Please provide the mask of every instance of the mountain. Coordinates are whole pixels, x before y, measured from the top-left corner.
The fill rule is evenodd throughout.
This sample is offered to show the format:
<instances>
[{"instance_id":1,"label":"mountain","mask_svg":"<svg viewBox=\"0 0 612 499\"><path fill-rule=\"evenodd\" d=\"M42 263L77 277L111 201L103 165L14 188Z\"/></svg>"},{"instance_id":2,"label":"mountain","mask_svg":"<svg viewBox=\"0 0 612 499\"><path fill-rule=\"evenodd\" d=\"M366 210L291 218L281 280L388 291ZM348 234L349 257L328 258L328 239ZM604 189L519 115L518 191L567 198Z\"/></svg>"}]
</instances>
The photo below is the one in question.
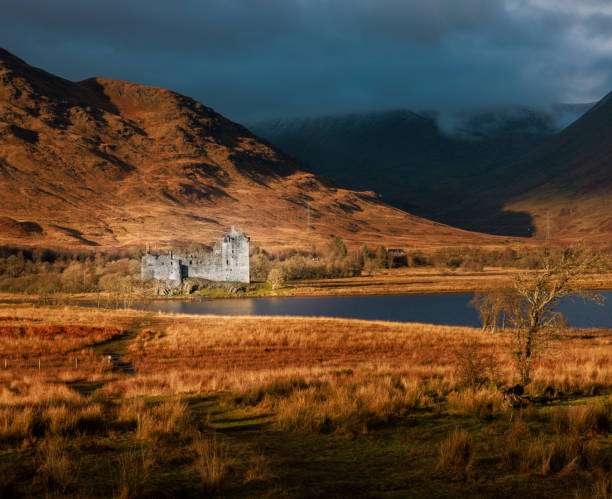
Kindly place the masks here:
<instances>
[{"instance_id":1,"label":"mountain","mask_svg":"<svg viewBox=\"0 0 612 499\"><path fill-rule=\"evenodd\" d=\"M575 240L589 239L610 245L612 241L612 93L610 93L568 127L518 161L508 165L499 173L501 178L513 177L517 179L513 184L504 209L529 213L532 218L536 233L541 237L546 237Z\"/></svg>"},{"instance_id":2,"label":"mountain","mask_svg":"<svg viewBox=\"0 0 612 499\"><path fill-rule=\"evenodd\" d=\"M466 232L416 217L381 202L374 193L346 189L306 169L302 163L200 103L172 91L104 78L93 78L79 82L68 81L31 66L6 51L0 49L0 195L0 244L111 248L143 246L146 241L156 248L211 242L228 226L237 225L250 235L253 242L268 248L325 245L332 234L344 237L348 244L382 244L394 246L492 241L490 236Z\"/></svg>"},{"instance_id":3,"label":"mountain","mask_svg":"<svg viewBox=\"0 0 612 499\"><path fill-rule=\"evenodd\" d=\"M550 140L563 126L575 119L591 105L557 105L545 110L515 107L503 109L448 113L399 110L345 115L268 121L249 125L252 130L305 162L315 170L354 189L370 188L380 193L385 201L421 216L466 229L507 235L532 236L536 230L532 214L521 209L509 209L507 203L518 191L508 189L516 180L512 171L507 168Z\"/></svg>"}]
</instances>

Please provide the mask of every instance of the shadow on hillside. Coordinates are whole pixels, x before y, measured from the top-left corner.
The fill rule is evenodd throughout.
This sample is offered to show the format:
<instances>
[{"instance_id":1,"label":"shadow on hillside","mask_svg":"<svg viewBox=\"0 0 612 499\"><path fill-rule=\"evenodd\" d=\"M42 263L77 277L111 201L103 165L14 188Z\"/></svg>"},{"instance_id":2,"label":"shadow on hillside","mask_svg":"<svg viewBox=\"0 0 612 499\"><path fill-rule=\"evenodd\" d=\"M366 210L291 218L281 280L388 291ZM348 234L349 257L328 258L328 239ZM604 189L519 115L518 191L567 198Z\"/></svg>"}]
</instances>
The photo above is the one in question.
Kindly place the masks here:
<instances>
[{"instance_id":1,"label":"shadow on hillside","mask_svg":"<svg viewBox=\"0 0 612 499\"><path fill-rule=\"evenodd\" d=\"M419 216L433 220L462 229L502 236L527 237L533 237L535 233L535 228L532 215L527 212L504 210L504 199L495 205L489 204L476 205L469 208L450 210L441 213L422 207L418 209L413 206L408 211ZM405 205L400 208L406 209Z\"/></svg>"},{"instance_id":2,"label":"shadow on hillside","mask_svg":"<svg viewBox=\"0 0 612 499\"><path fill-rule=\"evenodd\" d=\"M112 102L109 96L106 95L104 87L94 78L90 78L77 83L81 86L91 91L95 96L97 100L96 104L98 108L102 109L111 114L120 115L120 111Z\"/></svg>"},{"instance_id":3,"label":"shadow on hillside","mask_svg":"<svg viewBox=\"0 0 612 499\"><path fill-rule=\"evenodd\" d=\"M498 206L490 206L477 208L466 214L460 220L458 216L456 226L469 230L496 235L522 237L533 237L535 233L535 228L532 215L527 212L506 210L503 209L503 203Z\"/></svg>"},{"instance_id":4,"label":"shadow on hillside","mask_svg":"<svg viewBox=\"0 0 612 499\"><path fill-rule=\"evenodd\" d=\"M48 227L51 227L57 230L67 236L75 239L82 244L89 246L99 246L99 243L87 239L83 236L82 232L72 228L52 224Z\"/></svg>"}]
</instances>

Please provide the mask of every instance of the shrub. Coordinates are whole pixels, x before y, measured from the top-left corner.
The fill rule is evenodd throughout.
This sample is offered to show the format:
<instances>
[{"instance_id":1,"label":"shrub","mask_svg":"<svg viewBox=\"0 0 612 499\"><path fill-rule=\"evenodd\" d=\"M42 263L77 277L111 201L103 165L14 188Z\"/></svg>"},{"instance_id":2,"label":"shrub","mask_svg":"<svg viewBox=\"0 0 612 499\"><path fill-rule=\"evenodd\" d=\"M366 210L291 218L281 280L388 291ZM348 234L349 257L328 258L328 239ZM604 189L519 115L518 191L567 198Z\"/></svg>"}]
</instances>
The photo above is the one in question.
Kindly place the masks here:
<instances>
[{"instance_id":1,"label":"shrub","mask_svg":"<svg viewBox=\"0 0 612 499\"><path fill-rule=\"evenodd\" d=\"M267 278L267 282L271 284L272 289L277 289L283 286L286 280L286 276L282 270L278 268L273 268L269 273Z\"/></svg>"},{"instance_id":2,"label":"shrub","mask_svg":"<svg viewBox=\"0 0 612 499\"><path fill-rule=\"evenodd\" d=\"M498 376L498 367L495 359L492 354L482 353L480 343L474 339L465 343L455 351L456 362L455 375L461 387L473 389L478 389L494 378Z\"/></svg>"}]
</instances>

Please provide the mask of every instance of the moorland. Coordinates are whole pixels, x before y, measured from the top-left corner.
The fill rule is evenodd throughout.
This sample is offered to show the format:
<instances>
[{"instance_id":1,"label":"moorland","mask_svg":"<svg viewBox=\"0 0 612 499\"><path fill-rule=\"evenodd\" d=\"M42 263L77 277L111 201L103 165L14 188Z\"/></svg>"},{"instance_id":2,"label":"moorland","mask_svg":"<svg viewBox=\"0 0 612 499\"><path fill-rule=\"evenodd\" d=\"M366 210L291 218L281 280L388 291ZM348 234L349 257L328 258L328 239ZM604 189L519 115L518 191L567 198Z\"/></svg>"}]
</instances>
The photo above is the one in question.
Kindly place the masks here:
<instances>
[{"instance_id":1,"label":"moorland","mask_svg":"<svg viewBox=\"0 0 612 499\"><path fill-rule=\"evenodd\" d=\"M612 369L611 330L563 330L534 367L529 397L515 407L504 401L500 387L513 385L517 380L507 333L490 334L473 328L331 319L231 317L198 317L76 308L5 305L0 309L0 351L2 386L0 397L0 471L2 494L90 497L199 496L216 493L226 497L321 497L355 495L382 497L514 496L545 497L607 497L611 488Z\"/></svg>"}]
</instances>

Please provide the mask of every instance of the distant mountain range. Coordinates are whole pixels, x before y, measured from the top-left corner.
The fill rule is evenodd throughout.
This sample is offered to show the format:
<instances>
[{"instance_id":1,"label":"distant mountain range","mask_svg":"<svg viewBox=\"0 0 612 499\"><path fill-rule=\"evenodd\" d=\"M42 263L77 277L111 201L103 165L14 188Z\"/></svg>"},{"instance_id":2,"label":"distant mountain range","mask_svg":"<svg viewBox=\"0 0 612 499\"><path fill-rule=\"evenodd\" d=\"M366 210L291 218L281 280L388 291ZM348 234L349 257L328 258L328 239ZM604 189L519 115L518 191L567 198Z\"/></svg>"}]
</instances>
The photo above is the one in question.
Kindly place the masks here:
<instances>
[{"instance_id":1,"label":"distant mountain range","mask_svg":"<svg viewBox=\"0 0 612 499\"><path fill-rule=\"evenodd\" d=\"M452 113L398 110L331 116L267 121L248 125L254 132L302 160L316 171L354 189L372 188L387 202L421 216L466 229L508 235L604 240L610 237L609 201L612 172L608 158L612 158L612 107L605 98L599 104L558 104L545 109L516 108Z\"/></svg>"},{"instance_id":2,"label":"distant mountain range","mask_svg":"<svg viewBox=\"0 0 612 499\"><path fill-rule=\"evenodd\" d=\"M333 233L346 239L347 243L395 246L492 242L493 237L463 231L414 216L381 202L374 193L345 189L321 175L307 170L304 164L205 106L189 98L167 90L102 78L94 78L79 82L68 81L31 66L5 50L0 52L0 244L114 248L142 246L149 241L155 249L214 241L228 225L236 225L244 229L254 242L268 248L325 246Z\"/></svg>"}]
</instances>

